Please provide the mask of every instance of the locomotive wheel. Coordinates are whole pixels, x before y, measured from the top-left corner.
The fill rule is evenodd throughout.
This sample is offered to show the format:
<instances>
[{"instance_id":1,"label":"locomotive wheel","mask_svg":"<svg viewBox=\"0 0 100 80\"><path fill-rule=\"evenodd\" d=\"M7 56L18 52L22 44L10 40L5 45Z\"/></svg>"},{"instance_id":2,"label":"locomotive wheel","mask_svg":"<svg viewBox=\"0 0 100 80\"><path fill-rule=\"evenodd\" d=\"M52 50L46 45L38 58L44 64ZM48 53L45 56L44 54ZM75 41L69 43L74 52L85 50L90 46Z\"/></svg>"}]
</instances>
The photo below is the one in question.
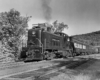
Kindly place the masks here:
<instances>
[{"instance_id":1,"label":"locomotive wheel","mask_svg":"<svg viewBox=\"0 0 100 80\"><path fill-rule=\"evenodd\" d=\"M69 51L69 57L73 57L73 50L69 50L68 53Z\"/></svg>"},{"instance_id":2,"label":"locomotive wheel","mask_svg":"<svg viewBox=\"0 0 100 80\"><path fill-rule=\"evenodd\" d=\"M70 52L68 51L64 52L66 53L66 55L62 57L66 58L70 57Z\"/></svg>"},{"instance_id":3,"label":"locomotive wheel","mask_svg":"<svg viewBox=\"0 0 100 80\"><path fill-rule=\"evenodd\" d=\"M55 56L56 55L52 52L45 52L44 55L44 59L46 60L50 60L54 58Z\"/></svg>"},{"instance_id":4,"label":"locomotive wheel","mask_svg":"<svg viewBox=\"0 0 100 80\"><path fill-rule=\"evenodd\" d=\"M75 53L72 53L72 57L75 57Z\"/></svg>"},{"instance_id":5,"label":"locomotive wheel","mask_svg":"<svg viewBox=\"0 0 100 80\"><path fill-rule=\"evenodd\" d=\"M48 60L49 54L48 50L47 52L46 50L44 53L44 59L47 60Z\"/></svg>"},{"instance_id":6,"label":"locomotive wheel","mask_svg":"<svg viewBox=\"0 0 100 80\"><path fill-rule=\"evenodd\" d=\"M54 56L53 52L49 52L47 57L49 57L46 59L50 60L54 58Z\"/></svg>"},{"instance_id":7,"label":"locomotive wheel","mask_svg":"<svg viewBox=\"0 0 100 80\"><path fill-rule=\"evenodd\" d=\"M69 52L67 51L63 51L63 56L61 57L66 58L70 57L69 56Z\"/></svg>"}]
</instances>

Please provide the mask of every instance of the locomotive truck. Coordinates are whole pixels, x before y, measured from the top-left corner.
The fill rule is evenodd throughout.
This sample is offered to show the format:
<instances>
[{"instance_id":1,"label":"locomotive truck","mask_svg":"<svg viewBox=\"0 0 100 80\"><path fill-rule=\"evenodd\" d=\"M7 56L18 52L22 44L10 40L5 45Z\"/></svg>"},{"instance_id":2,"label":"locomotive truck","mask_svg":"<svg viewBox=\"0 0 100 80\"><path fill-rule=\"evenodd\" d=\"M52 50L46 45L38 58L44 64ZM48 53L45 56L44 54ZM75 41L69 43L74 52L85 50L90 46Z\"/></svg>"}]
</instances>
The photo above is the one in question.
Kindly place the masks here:
<instances>
[{"instance_id":1,"label":"locomotive truck","mask_svg":"<svg viewBox=\"0 0 100 80\"><path fill-rule=\"evenodd\" d=\"M73 57L78 55L87 54L85 53L89 54L91 52L89 51L94 51L93 48L92 49L89 45L85 44L79 42L81 41L76 40L75 42L75 40L73 41L71 36L70 38L67 34L60 32L58 32L52 33L45 30L38 25L33 28L29 30L28 29L28 34L27 47L23 47L22 51L20 55L20 58L22 58L27 61L28 60L40 60L47 59L45 60L56 58L62 58L60 57L66 58L70 56L71 57Z\"/></svg>"}]
</instances>

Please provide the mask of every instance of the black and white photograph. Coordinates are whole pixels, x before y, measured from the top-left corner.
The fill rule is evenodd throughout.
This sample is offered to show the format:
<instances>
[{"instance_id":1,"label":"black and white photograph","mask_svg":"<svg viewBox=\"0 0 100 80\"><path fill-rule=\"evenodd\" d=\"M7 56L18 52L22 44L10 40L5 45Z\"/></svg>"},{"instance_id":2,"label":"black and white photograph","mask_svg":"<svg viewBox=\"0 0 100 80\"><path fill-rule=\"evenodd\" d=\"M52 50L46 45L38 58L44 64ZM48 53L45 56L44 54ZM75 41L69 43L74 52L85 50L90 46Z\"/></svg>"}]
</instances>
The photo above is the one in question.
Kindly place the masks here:
<instances>
[{"instance_id":1,"label":"black and white photograph","mask_svg":"<svg viewBox=\"0 0 100 80\"><path fill-rule=\"evenodd\" d=\"M100 80L100 0L0 0L0 80Z\"/></svg>"}]
</instances>

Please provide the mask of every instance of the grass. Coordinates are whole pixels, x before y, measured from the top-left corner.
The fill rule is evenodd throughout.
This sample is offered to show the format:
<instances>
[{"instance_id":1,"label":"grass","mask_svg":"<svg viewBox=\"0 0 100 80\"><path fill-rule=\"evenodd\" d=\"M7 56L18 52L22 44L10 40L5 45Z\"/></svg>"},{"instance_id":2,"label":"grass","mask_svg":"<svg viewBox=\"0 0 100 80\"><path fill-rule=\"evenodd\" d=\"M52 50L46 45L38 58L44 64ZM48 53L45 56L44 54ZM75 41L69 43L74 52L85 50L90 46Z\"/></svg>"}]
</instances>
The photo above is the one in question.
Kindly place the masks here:
<instances>
[{"instance_id":1,"label":"grass","mask_svg":"<svg viewBox=\"0 0 100 80\"><path fill-rule=\"evenodd\" d=\"M81 73L80 73L76 75L68 74L64 74L64 73L54 77L49 80L100 80L100 78L97 77L96 73L91 73L93 72L89 73L91 72L87 73L83 73L85 72Z\"/></svg>"},{"instance_id":2,"label":"grass","mask_svg":"<svg viewBox=\"0 0 100 80\"><path fill-rule=\"evenodd\" d=\"M81 73L78 75L73 77L75 78L70 80L92 80L92 75L85 75L82 73Z\"/></svg>"},{"instance_id":3,"label":"grass","mask_svg":"<svg viewBox=\"0 0 100 80\"><path fill-rule=\"evenodd\" d=\"M96 70L95 72L93 71L85 71L87 72L84 71L83 73L79 73L79 74L73 77L74 78L69 80L100 80L100 76L99 78L100 75L97 74L99 74Z\"/></svg>"}]
</instances>

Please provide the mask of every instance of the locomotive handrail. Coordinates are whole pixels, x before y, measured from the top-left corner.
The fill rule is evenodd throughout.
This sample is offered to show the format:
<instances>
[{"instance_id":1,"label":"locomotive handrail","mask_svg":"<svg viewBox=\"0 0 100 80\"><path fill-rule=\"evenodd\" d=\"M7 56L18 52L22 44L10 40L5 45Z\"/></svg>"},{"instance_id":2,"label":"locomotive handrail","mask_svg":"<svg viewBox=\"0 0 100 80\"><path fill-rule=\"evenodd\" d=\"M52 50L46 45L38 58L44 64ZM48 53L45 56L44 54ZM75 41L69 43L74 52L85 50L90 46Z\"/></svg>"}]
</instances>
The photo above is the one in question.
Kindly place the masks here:
<instances>
[{"instance_id":1,"label":"locomotive handrail","mask_svg":"<svg viewBox=\"0 0 100 80\"><path fill-rule=\"evenodd\" d=\"M43 52L43 45L40 39L36 38L39 42L41 44L42 50L42 54Z\"/></svg>"}]
</instances>

